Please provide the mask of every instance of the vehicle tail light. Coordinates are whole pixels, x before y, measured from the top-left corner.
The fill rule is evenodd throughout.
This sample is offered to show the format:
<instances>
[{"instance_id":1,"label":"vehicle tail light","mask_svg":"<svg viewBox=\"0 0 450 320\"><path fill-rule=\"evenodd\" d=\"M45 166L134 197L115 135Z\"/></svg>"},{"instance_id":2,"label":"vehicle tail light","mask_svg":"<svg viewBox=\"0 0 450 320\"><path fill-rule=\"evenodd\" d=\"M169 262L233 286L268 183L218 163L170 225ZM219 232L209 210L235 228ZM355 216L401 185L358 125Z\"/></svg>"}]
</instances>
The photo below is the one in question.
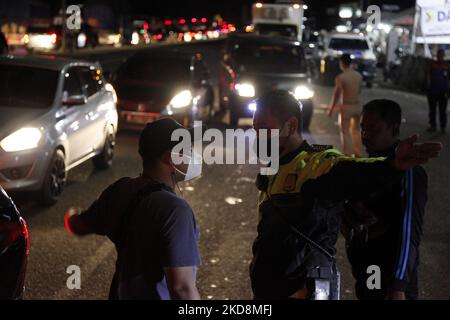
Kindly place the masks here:
<instances>
[{"instance_id":1,"label":"vehicle tail light","mask_svg":"<svg viewBox=\"0 0 450 320\"><path fill-rule=\"evenodd\" d=\"M54 44L57 42L57 34L55 33L53 33L50 35L51 39L51 43Z\"/></svg>"},{"instance_id":2,"label":"vehicle tail light","mask_svg":"<svg viewBox=\"0 0 450 320\"><path fill-rule=\"evenodd\" d=\"M15 242L16 242L22 234L25 239L26 243L26 254L28 255L30 243L29 242L29 235L25 220L22 218L18 219L20 220L0 219L0 252L3 252Z\"/></svg>"}]
</instances>

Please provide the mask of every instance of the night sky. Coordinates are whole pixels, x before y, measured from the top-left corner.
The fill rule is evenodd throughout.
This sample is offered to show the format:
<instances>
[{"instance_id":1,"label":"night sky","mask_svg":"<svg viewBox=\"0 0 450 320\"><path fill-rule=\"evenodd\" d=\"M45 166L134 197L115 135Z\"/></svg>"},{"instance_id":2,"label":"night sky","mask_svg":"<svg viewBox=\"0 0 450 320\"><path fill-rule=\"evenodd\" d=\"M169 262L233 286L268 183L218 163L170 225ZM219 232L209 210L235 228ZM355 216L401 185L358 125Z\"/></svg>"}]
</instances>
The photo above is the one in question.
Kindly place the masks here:
<instances>
[{"instance_id":1,"label":"night sky","mask_svg":"<svg viewBox=\"0 0 450 320\"><path fill-rule=\"evenodd\" d=\"M220 13L225 19L236 23L240 23L244 17L245 21L250 18L251 6L257 0L186 0L182 1L166 0L66 0L66 4L87 3L98 3L110 5L116 13L128 13L133 16L137 16L141 15L148 16L157 16L163 18L177 18L204 17L212 18L213 15ZM308 16L313 16L319 21L326 20L326 8L340 4L352 2L351 0L303 0L309 7ZM376 0L370 1L366 0L365 3L380 4L398 4L404 9L414 5L414 0L399 1L395 0ZM49 3L55 13L60 7L62 0L14 0L14 2L35 2L39 1ZM0 0L0 4L9 2L12 0ZM265 2L274 2L272 1L262 1Z\"/></svg>"},{"instance_id":2,"label":"night sky","mask_svg":"<svg viewBox=\"0 0 450 320\"><path fill-rule=\"evenodd\" d=\"M238 23L243 19L250 19L251 7L257 0L206 0L174 1L168 0L164 1L146 0L124 0L131 5L133 12L145 12L151 15L165 17L197 17L202 16L211 17L218 12L226 19ZM353 2L350 0L303 0L309 7L307 15L316 17L316 21L327 20L326 12L326 8L338 5L339 4ZM364 1L368 4L399 4L402 10L415 5L415 0L404 0L400 1L392 0L375 0L373 1ZM261 1L264 2L275 2L273 1ZM116 0L117 3L123 0Z\"/></svg>"}]
</instances>

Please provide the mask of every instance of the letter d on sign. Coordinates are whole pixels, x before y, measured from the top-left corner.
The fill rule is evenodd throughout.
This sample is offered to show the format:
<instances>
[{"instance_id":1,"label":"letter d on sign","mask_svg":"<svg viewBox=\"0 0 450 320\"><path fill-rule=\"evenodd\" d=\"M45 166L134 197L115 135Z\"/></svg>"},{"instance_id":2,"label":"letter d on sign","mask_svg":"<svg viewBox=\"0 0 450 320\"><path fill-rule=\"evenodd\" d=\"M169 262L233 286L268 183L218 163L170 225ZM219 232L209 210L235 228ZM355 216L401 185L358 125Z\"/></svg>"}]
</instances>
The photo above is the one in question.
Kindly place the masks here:
<instances>
[{"instance_id":1,"label":"letter d on sign","mask_svg":"<svg viewBox=\"0 0 450 320\"><path fill-rule=\"evenodd\" d=\"M81 271L80 267L75 265L70 265L72 266L67 267L66 273L71 275L67 278L66 284L68 289L71 290L80 290L81 288Z\"/></svg>"},{"instance_id":2,"label":"letter d on sign","mask_svg":"<svg viewBox=\"0 0 450 320\"><path fill-rule=\"evenodd\" d=\"M367 274L370 274L366 282L367 287L370 291L375 289L380 290L381 288L381 272L380 267L375 265L372 265L367 268Z\"/></svg>"}]
</instances>

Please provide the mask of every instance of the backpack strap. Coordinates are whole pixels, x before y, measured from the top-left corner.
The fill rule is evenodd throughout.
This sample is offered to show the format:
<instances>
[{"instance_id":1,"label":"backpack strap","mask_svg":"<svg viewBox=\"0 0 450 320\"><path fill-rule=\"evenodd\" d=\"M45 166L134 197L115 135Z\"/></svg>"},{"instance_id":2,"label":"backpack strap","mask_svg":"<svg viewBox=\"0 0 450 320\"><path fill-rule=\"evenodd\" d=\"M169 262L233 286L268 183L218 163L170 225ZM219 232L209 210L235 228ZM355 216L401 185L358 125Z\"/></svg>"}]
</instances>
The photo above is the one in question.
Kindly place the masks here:
<instances>
[{"instance_id":1,"label":"backpack strap","mask_svg":"<svg viewBox=\"0 0 450 320\"><path fill-rule=\"evenodd\" d=\"M109 300L118 300L118 290L119 284L123 271L123 263L121 254L124 252L128 239L128 235L127 231L129 227L135 212L141 202L153 193L163 190L170 190L166 185L160 183L152 182L141 189L133 196L127 208L123 213L121 223L117 228L112 238L111 239L115 245L117 253L116 268L112 281L109 294Z\"/></svg>"}]
</instances>

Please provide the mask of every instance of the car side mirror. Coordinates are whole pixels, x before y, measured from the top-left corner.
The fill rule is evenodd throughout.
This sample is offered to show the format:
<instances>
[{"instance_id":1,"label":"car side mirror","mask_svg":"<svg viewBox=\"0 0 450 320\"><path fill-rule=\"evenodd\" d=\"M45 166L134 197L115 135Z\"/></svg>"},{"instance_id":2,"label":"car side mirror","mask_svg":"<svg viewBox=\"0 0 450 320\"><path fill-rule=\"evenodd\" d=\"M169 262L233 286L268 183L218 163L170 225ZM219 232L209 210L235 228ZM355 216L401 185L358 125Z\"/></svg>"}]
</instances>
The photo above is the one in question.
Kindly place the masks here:
<instances>
[{"instance_id":1,"label":"car side mirror","mask_svg":"<svg viewBox=\"0 0 450 320\"><path fill-rule=\"evenodd\" d=\"M69 96L63 99L62 104L65 106L69 106L83 105L87 103L87 97L84 95L72 95L74 96Z\"/></svg>"}]
</instances>

